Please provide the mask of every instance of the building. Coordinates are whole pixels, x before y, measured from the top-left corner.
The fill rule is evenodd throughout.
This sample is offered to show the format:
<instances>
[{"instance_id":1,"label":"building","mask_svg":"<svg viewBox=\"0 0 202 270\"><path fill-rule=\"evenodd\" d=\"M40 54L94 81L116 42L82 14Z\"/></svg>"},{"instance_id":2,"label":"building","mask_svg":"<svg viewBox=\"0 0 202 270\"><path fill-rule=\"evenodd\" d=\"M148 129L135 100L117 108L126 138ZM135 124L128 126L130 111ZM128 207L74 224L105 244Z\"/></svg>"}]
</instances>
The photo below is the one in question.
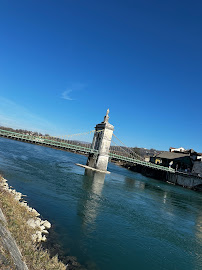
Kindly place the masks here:
<instances>
[{"instance_id":1,"label":"building","mask_svg":"<svg viewBox=\"0 0 202 270\"><path fill-rule=\"evenodd\" d=\"M160 154L150 158L150 162L166 167L170 167L175 169L179 171L191 171L193 165L192 160L190 156L190 154L186 154L178 152L179 153L173 152L164 152Z\"/></svg>"},{"instance_id":2,"label":"building","mask_svg":"<svg viewBox=\"0 0 202 270\"><path fill-rule=\"evenodd\" d=\"M178 171L189 173L194 174L192 175L202 176L202 153L197 153L195 150L191 149L186 150L182 147L178 148L169 147L169 152L163 152L159 154L153 155L155 156L150 157L150 162L167 167L170 167Z\"/></svg>"},{"instance_id":3,"label":"building","mask_svg":"<svg viewBox=\"0 0 202 270\"><path fill-rule=\"evenodd\" d=\"M187 149L187 150L184 148L183 147L177 148L170 147L169 150L171 152L178 153L189 154L192 159L193 161L194 159L194 161L198 159L198 155L199 156L201 155L194 150L192 149Z\"/></svg>"},{"instance_id":4,"label":"building","mask_svg":"<svg viewBox=\"0 0 202 270\"><path fill-rule=\"evenodd\" d=\"M197 160L200 161L202 161L202 153L199 153L198 157L197 155Z\"/></svg>"},{"instance_id":5,"label":"building","mask_svg":"<svg viewBox=\"0 0 202 270\"><path fill-rule=\"evenodd\" d=\"M183 147L177 148L170 147L169 150L171 152L182 152L186 151Z\"/></svg>"}]
</instances>

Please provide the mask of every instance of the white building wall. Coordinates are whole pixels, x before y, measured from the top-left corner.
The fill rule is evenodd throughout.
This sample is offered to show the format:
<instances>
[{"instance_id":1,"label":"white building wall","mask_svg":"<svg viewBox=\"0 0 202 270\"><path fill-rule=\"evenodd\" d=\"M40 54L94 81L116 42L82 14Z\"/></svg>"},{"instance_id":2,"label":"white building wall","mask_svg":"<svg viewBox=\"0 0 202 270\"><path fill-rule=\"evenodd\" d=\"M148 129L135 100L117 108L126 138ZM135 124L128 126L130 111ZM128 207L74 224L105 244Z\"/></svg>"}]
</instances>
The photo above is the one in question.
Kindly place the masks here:
<instances>
[{"instance_id":1,"label":"white building wall","mask_svg":"<svg viewBox=\"0 0 202 270\"><path fill-rule=\"evenodd\" d=\"M172 152L184 152L186 150L182 147L178 148L172 149L169 150Z\"/></svg>"}]
</instances>

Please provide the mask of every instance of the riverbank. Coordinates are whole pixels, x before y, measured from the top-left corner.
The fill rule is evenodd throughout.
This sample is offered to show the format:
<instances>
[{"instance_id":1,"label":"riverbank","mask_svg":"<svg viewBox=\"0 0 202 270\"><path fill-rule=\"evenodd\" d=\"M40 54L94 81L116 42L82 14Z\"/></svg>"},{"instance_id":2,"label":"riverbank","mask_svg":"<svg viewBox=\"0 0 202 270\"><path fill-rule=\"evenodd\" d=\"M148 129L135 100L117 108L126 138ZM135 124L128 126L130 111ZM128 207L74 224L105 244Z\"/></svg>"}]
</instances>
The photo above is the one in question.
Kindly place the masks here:
<instances>
[{"instance_id":1,"label":"riverbank","mask_svg":"<svg viewBox=\"0 0 202 270\"><path fill-rule=\"evenodd\" d=\"M14 240L10 239L6 246L5 241L5 235L1 234L1 240L0 261L1 269L20 269L16 264L13 254L11 247L15 240L22 257L22 261L24 262L28 269L38 270L47 269L45 270L54 269L63 270L68 269L63 263L58 260L57 256L51 257L48 251L42 248L41 242L46 240L46 236L49 232L46 230L50 228L50 224L48 221L44 221L39 218L39 213L34 209L28 206L27 202L22 198L24 197L21 193L16 191L7 185L7 180L0 176L0 208L2 211L2 217L1 222L2 228L9 231Z\"/></svg>"},{"instance_id":2,"label":"riverbank","mask_svg":"<svg viewBox=\"0 0 202 270\"><path fill-rule=\"evenodd\" d=\"M202 177L197 176L190 174L179 172L172 173L153 169L152 168L144 167L140 165L136 165L129 163L115 163L120 166L128 169L132 171L140 173L145 176L162 181L174 185L182 186L182 187L201 192L202 190Z\"/></svg>"}]
</instances>

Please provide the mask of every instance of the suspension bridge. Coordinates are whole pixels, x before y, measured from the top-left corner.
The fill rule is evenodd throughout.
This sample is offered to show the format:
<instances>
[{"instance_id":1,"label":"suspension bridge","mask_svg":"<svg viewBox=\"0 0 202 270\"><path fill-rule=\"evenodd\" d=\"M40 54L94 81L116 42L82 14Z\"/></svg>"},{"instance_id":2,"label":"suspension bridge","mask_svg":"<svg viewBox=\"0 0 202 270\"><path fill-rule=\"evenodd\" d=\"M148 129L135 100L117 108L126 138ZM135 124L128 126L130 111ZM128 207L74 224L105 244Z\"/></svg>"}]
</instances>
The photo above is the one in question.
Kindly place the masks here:
<instances>
[{"instance_id":1,"label":"suspension bridge","mask_svg":"<svg viewBox=\"0 0 202 270\"><path fill-rule=\"evenodd\" d=\"M6 138L18 140L24 142L47 146L70 151L77 153L82 154L88 155L87 167L103 171L107 171L107 166L109 161L121 161L121 162L139 165L157 170L170 172L175 174L175 170L172 168L165 167L150 162L146 162L143 158L130 148L125 145L115 134L113 134L114 127L108 122L109 116L108 117L109 110L108 110L103 122L97 125L96 125L95 129L88 132L63 136L39 136L32 134L25 134L4 129L0 129L0 136ZM78 138L85 136L85 140L87 135L93 136L92 143L83 140Z\"/></svg>"}]
</instances>

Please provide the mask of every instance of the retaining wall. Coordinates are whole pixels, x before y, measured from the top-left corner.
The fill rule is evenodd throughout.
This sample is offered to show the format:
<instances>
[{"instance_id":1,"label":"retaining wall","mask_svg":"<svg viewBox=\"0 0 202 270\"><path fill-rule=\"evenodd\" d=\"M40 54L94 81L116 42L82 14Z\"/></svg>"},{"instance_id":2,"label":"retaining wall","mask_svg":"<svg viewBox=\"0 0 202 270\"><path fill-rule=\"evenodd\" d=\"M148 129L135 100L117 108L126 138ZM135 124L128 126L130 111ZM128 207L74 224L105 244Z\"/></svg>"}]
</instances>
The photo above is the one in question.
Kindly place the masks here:
<instances>
[{"instance_id":1,"label":"retaining wall","mask_svg":"<svg viewBox=\"0 0 202 270\"><path fill-rule=\"evenodd\" d=\"M125 164L123 164L123 166L133 171L135 171L141 173L146 176L159 180L166 182L168 182L185 187L191 189L195 190L202 191L202 177L191 175L179 172L172 173L153 169L153 168L144 167L139 165Z\"/></svg>"}]
</instances>

